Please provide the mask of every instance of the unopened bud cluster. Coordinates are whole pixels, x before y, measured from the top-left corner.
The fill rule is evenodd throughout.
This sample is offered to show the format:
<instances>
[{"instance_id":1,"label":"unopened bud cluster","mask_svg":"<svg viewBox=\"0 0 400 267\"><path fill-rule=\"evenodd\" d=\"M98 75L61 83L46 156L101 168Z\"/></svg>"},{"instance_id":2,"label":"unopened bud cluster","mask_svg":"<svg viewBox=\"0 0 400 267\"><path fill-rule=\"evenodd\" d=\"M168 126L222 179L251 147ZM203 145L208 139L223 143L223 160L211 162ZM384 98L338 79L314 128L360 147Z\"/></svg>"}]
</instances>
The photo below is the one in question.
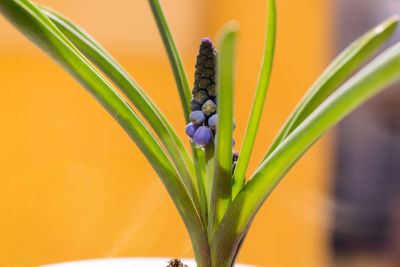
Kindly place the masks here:
<instances>
[{"instance_id":1,"label":"unopened bud cluster","mask_svg":"<svg viewBox=\"0 0 400 267\"><path fill-rule=\"evenodd\" d=\"M192 91L192 99L190 103L190 108L192 112L190 115L190 122L186 127L186 133L197 146L202 147L206 146L212 142L215 135L218 116L217 113L217 96L215 79L216 77L216 65L217 53L212 41L208 38L203 38L201 41L200 48L197 56L196 65L194 85Z\"/></svg>"}]
</instances>

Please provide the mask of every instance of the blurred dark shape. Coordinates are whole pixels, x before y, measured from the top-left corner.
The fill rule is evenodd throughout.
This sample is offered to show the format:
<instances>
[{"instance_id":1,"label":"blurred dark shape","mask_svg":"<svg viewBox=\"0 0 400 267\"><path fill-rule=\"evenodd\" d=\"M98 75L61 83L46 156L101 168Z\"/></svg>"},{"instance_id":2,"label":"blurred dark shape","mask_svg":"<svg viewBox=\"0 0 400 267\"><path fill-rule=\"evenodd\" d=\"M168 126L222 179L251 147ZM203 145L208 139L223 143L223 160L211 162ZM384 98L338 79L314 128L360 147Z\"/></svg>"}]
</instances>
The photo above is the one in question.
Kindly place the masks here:
<instances>
[{"instance_id":1,"label":"blurred dark shape","mask_svg":"<svg viewBox=\"0 0 400 267\"><path fill-rule=\"evenodd\" d=\"M336 201L332 235L332 243L334 258L334 266L382 266L400 266L400 84L395 84L356 111L338 126L337 139L337 154L334 195ZM335 24L340 25L337 31L337 52L343 49L359 35L391 15L400 13L400 0L336 0L337 10L336 18L340 18ZM393 40L400 40L400 35L398 30Z\"/></svg>"}]
</instances>

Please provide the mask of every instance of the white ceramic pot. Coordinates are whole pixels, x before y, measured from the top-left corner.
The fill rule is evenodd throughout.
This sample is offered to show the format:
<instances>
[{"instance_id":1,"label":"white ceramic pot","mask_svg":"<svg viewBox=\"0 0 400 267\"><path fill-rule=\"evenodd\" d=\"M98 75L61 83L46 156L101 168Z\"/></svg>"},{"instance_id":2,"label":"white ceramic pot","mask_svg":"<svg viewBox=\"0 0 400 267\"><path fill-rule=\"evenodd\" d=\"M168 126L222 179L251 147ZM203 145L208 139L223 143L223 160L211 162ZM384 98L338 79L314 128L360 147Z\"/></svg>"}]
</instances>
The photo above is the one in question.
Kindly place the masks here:
<instances>
[{"instance_id":1,"label":"white ceramic pot","mask_svg":"<svg viewBox=\"0 0 400 267\"><path fill-rule=\"evenodd\" d=\"M166 267L170 258L110 258L106 259L99 259L76 261L44 265L41 267ZM182 259L182 262L190 267L196 267L195 261L192 259ZM235 267L256 267L252 265L236 264Z\"/></svg>"}]
</instances>

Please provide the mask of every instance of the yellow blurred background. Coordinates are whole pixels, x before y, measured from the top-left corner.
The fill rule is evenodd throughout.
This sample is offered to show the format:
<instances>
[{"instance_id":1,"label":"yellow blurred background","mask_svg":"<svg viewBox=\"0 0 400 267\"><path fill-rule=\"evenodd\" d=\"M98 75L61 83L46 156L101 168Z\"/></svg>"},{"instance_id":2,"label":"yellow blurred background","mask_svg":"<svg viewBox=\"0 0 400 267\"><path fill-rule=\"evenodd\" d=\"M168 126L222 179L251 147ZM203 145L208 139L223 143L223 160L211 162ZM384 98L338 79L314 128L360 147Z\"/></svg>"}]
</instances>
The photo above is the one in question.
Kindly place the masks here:
<instances>
[{"instance_id":1,"label":"yellow blurred background","mask_svg":"<svg viewBox=\"0 0 400 267\"><path fill-rule=\"evenodd\" d=\"M0 136L0 266L8 267L27 266L90 258L139 256L192 257L191 246L184 225L161 183L136 146L106 112L64 71L19 33L4 19L0 17L0 75L1 79L0 118L1 127ZM272 194L256 218L239 257L239 262L272 267L316 267L327 266L329 255L327 241L328 215L324 198L330 182L329 139L325 138L309 151ZM71 18L89 32L119 60L158 105L178 132L184 139L184 123L172 74L147 2L123 0L41 0L40 3L47 5ZM331 40L330 10L331 4L329 0L278 1L278 25L277 48L272 81L249 172L254 171L268 146L291 110L328 62ZM264 38L266 1L211 0L195 1L170 0L162 2L192 83L195 57L201 36L209 36L214 40L219 28L229 19L237 19L241 24L237 68L235 115L237 127L235 134L236 150L240 147L256 85Z\"/></svg>"}]
</instances>

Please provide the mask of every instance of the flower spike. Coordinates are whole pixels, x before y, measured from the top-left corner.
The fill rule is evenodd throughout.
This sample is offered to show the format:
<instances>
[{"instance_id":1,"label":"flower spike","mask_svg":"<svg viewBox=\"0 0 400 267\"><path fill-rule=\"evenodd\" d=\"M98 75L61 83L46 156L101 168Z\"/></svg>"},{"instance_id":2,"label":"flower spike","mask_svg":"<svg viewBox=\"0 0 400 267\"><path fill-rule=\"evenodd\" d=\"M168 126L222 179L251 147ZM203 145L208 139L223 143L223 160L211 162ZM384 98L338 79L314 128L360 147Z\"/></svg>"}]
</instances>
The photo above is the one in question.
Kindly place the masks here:
<instances>
[{"instance_id":1,"label":"flower spike","mask_svg":"<svg viewBox=\"0 0 400 267\"><path fill-rule=\"evenodd\" d=\"M210 38L206 37L201 40L200 46L196 61L195 79L192 91L192 99L190 103L190 107L191 111L190 118L191 123L186 126L185 132L196 145L202 147L208 145L215 136L216 130L218 106L217 105L217 96L215 79L216 73L216 66L217 52Z\"/></svg>"}]
</instances>

